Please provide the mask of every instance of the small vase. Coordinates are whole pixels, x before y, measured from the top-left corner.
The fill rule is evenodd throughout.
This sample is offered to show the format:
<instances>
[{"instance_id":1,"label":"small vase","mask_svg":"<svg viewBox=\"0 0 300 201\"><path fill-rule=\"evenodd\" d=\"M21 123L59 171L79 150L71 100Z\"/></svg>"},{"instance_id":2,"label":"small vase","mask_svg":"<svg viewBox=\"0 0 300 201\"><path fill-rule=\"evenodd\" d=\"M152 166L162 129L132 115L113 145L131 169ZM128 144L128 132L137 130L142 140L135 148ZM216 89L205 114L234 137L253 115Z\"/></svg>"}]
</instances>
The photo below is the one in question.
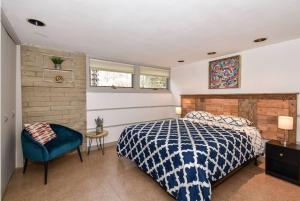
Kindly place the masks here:
<instances>
[{"instance_id":1,"label":"small vase","mask_svg":"<svg viewBox=\"0 0 300 201\"><path fill-rule=\"evenodd\" d=\"M96 128L96 133L101 133L103 131L103 127L99 127L101 126L97 127Z\"/></svg>"},{"instance_id":2,"label":"small vase","mask_svg":"<svg viewBox=\"0 0 300 201\"><path fill-rule=\"evenodd\" d=\"M56 70L60 70L61 68L61 64L55 64L55 68Z\"/></svg>"}]
</instances>

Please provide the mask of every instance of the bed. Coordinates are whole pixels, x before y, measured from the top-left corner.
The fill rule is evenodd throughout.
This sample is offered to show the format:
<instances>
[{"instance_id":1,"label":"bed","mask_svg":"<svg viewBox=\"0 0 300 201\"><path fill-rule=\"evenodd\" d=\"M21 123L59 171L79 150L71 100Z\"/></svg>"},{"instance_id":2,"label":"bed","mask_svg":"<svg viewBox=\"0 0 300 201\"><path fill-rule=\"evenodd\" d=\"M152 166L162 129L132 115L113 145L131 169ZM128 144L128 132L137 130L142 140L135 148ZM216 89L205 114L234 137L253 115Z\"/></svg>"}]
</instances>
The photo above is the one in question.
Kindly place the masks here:
<instances>
[{"instance_id":1,"label":"bed","mask_svg":"<svg viewBox=\"0 0 300 201\"><path fill-rule=\"evenodd\" d=\"M119 139L117 147L117 152L119 156L126 157L135 162L138 166L141 169L155 180L170 194L178 200L211 200L211 184L223 178L228 174L248 161L260 155L263 151L262 141L258 130L254 127L247 126L240 127L214 121L209 121L204 119L180 118L133 125L124 129Z\"/></svg>"},{"instance_id":2,"label":"bed","mask_svg":"<svg viewBox=\"0 0 300 201\"><path fill-rule=\"evenodd\" d=\"M211 199L212 191L212 187L219 183L243 166L263 153L263 146L262 139L277 139L283 132L277 129L277 115L288 115L296 118L297 112L297 93L288 93L286 94L255 94L205 95L201 94L197 95L181 95L182 118L136 124L128 127L124 129L119 139L117 146L117 152L119 157L125 157L136 163L138 167L153 178L162 187L177 200L204 200L206 201ZM227 115L243 117L253 123L253 125L238 125L230 123L219 116ZM294 144L296 137L296 125L294 125L294 129L289 132L289 141ZM203 112L200 116L192 113L195 111L204 111L215 114L213 118L208 114L208 118Z\"/></svg>"}]
</instances>

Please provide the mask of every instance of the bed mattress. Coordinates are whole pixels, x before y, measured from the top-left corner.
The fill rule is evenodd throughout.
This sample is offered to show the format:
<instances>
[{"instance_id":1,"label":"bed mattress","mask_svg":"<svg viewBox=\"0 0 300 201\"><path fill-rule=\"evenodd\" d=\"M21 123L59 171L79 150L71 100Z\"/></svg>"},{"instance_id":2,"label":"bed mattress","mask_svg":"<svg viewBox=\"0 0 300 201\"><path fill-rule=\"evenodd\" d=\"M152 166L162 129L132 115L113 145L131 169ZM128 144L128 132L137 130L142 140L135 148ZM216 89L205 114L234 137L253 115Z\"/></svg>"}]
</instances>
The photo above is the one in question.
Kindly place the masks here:
<instances>
[{"instance_id":1,"label":"bed mattress","mask_svg":"<svg viewBox=\"0 0 300 201\"><path fill-rule=\"evenodd\" d=\"M189 119L184 118L182 119L173 119L133 125L124 129L119 139L117 147L117 152L119 157L124 156L135 162L137 166L159 183L165 190L175 198L180 201L191 200L203 200L207 201L211 199L211 183L223 178L229 173L249 160L259 155L263 152L262 140L258 131L255 127L239 127L213 122Z\"/></svg>"}]
</instances>

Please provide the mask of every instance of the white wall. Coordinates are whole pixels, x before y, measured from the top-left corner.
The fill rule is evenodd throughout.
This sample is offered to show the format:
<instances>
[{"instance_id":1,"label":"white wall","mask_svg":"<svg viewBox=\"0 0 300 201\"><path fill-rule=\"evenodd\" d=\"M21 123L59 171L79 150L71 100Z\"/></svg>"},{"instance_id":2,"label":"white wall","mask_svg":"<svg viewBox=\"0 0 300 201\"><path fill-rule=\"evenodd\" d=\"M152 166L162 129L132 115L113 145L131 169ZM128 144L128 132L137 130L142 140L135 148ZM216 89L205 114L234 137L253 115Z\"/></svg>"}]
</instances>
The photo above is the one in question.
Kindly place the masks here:
<instances>
[{"instance_id":1,"label":"white wall","mask_svg":"<svg viewBox=\"0 0 300 201\"><path fill-rule=\"evenodd\" d=\"M1 23L1 194L3 195L9 180L13 172L14 172L16 163L15 160L16 147L15 142L15 124L16 102L16 45L7 33Z\"/></svg>"},{"instance_id":2,"label":"white wall","mask_svg":"<svg viewBox=\"0 0 300 201\"><path fill-rule=\"evenodd\" d=\"M1 131L0 136L0 159L1 157L0 162L0 189L2 189L2 178L1 174L2 170L2 157L1 159L2 153L2 148L1 144L2 144L1 138L2 132L2 119L0 119L0 133ZM1 18L0 20L2 20L2 12L1 14L2 10L2 1L0 1L0 18ZM1 68L2 70L2 66L1 64L0 73L0 83L2 83L2 75ZM2 107L1 109L2 101L0 96L0 114L2 114ZM1 47L0 50L0 63L2 63L2 58L1 54L2 56ZM0 29L0 39L2 36L2 29ZM0 86L0 95L2 94L1 85ZM2 200L2 193L0 193L0 200ZM0 40L0 46L2 46L2 40Z\"/></svg>"},{"instance_id":3,"label":"white wall","mask_svg":"<svg viewBox=\"0 0 300 201\"><path fill-rule=\"evenodd\" d=\"M173 97L171 93L105 93L87 92L87 126L88 130L95 130L95 126L94 119L98 116L104 119L104 126L109 132L109 136L105 138L105 142L113 142L117 141L122 131L127 124L138 122L169 118L173 118L175 114L173 103Z\"/></svg>"},{"instance_id":4,"label":"white wall","mask_svg":"<svg viewBox=\"0 0 300 201\"><path fill-rule=\"evenodd\" d=\"M16 52L16 118L16 129L15 127L16 133L16 167L23 167L23 156L21 142L21 133L23 128L22 123L22 103L21 84L21 54L20 45L17 45Z\"/></svg>"},{"instance_id":5,"label":"white wall","mask_svg":"<svg viewBox=\"0 0 300 201\"><path fill-rule=\"evenodd\" d=\"M241 87L238 89L213 89L215 90L208 89L208 64L209 60L204 60L172 68L171 73L171 86L176 104L180 104L180 94L187 94L206 93L211 94L226 93L261 93L284 92L282 93L291 92L300 92L300 82L299 78L300 74L300 65L298 61L300 57L300 39L280 43L236 53L235 55L241 55ZM300 124L299 111L298 109L297 130L297 141L300 141ZM298 95L298 106L300 106L300 100ZM214 58L214 60L219 58Z\"/></svg>"}]
</instances>

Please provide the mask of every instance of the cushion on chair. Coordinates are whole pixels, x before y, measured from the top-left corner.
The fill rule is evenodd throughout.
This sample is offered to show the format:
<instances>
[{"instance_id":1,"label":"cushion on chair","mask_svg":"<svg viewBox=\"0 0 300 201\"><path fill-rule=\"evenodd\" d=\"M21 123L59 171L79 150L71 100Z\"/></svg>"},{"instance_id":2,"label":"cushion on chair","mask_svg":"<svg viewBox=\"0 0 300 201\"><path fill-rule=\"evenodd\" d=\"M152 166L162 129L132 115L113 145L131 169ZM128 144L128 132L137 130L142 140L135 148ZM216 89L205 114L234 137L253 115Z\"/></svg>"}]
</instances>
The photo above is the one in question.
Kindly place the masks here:
<instances>
[{"instance_id":1,"label":"cushion on chair","mask_svg":"<svg viewBox=\"0 0 300 201\"><path fill-rule=\"evenodd\" d=\"M45 144L55 138L56 138L56 134L55 133L52 129L49 124L45 123L33 123L35 124L27 125L25 128L32 136L34 139L36 141L44 145Z\"/></svg>"},{"instance_id":2,"label":"cushion on chair","mask_svg":"<svg viewBox=\"0 0 300 201\"><path fill-rule=\"evenodd\" d=\"M58 135L58 137L50 141L44 145L48 151L49 155L49 160L53 159L54 158L72 150L76 148L80 145L81 145L81 139L77 137L61 138Z\"/></svg>"}]
</instances>

